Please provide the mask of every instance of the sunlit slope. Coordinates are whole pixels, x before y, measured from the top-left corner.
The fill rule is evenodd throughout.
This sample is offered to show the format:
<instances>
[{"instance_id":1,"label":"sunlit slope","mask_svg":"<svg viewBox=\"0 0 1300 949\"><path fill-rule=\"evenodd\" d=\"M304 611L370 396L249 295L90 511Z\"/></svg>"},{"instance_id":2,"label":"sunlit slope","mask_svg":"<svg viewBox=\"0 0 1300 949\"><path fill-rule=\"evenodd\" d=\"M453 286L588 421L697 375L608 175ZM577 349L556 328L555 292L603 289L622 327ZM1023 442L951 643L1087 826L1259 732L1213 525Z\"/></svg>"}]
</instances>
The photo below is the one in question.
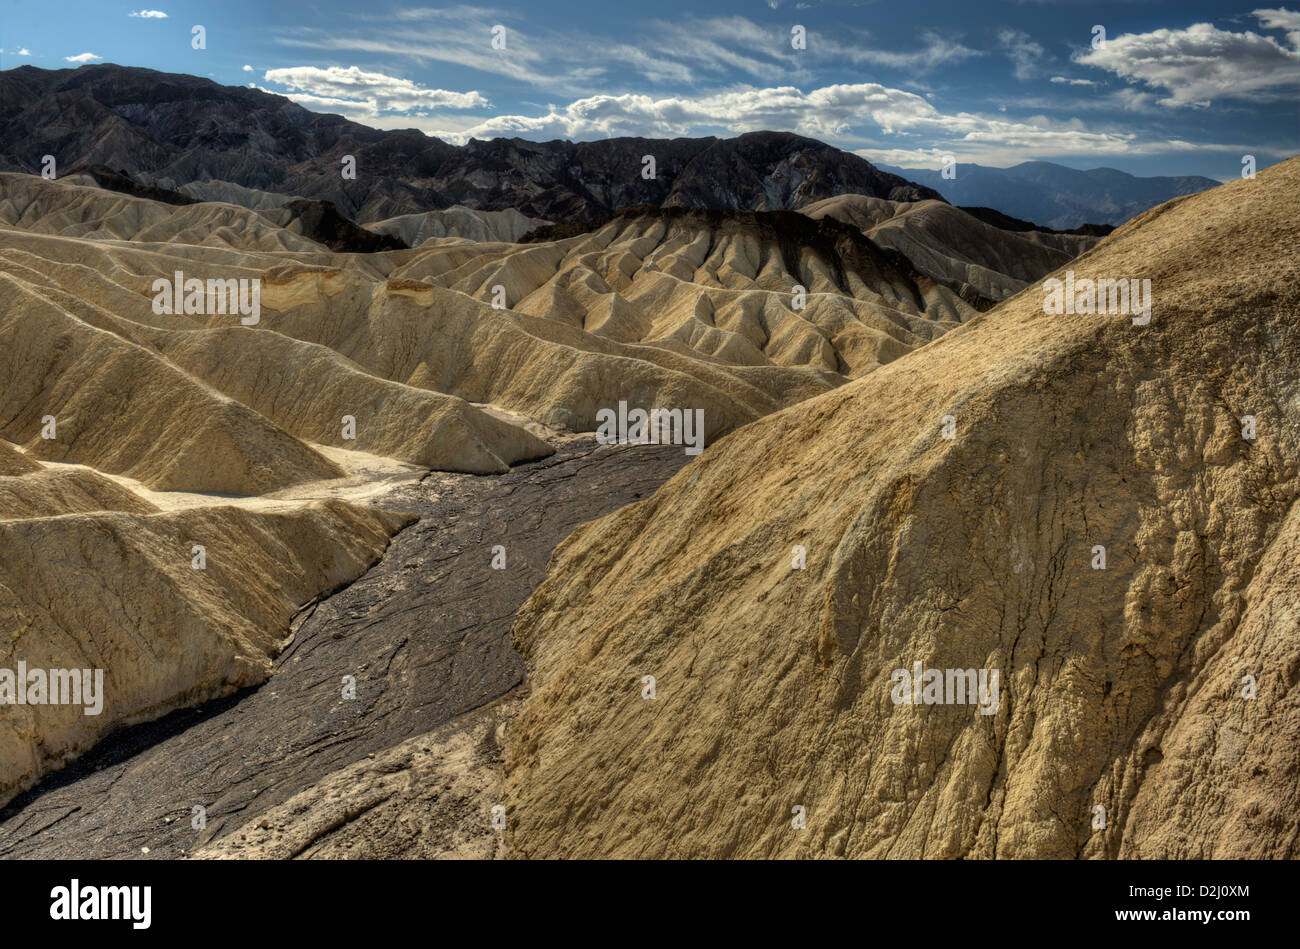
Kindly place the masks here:
<instances>
[{"instance_id":1,"label":"sunlit slope","mask_svg":"<svg viewBox=\"0 0 1300 949\"><path fill-rule=\"evenodd\" d=\"M1037 284L928 346L833 392L763 419L715 445L650 498L576 531L555 554L548 579L518 615L513 638L532 668L526 708L507 734L509 845L514 856L1225 857L1300 855L1296 672L1300 664L1294 597L1300 422L1300 160L1142 214L1070 266L1077 278L1150 279L1154 303L1150 325L1134 325L1130 314L1047 316ZM1001 688L993 715L970 704L894 704L892 673L922 668L997 671ZM806 568L792 569L795 546L806 548ZM655 676L655 699L643 699L645 675Z\"/></svg>"},{"instance_id":2,"label":"sunlit slope","mask_svg":"<svg viewBox=\"0 0 1300 949\"><path fill-rule=\"evenodd\" d=\"M872 243L853 227L791 213L638 211L621 214L589 234L527 245L496 241L433 241L419 248L363 254L332 253L250 210L218 202L174 206L69 181L0 175L0 257L13 294L39 296L50 319L73 319L75 336L88 335L75 321L144 348L155 358L139 369L141 354L104 339L152 388L172 368L231 401L225 414L245 408L264 418L248 429L273 427L303 442L337 445L344 415L358 420L358 447L432 467L484 472L547 452L546 446L463 403L493 403L562 431L593 431L599 411L619 404L704 410L709 439L882 366L975 316L979 310L948 284L917 271L905 256ZM159 283L194 279L258 287L257 313L155 307ZM269 489L267 477L241 471L202 489L249 493ZM395 220L393 232L414 242L452 219ZM498 212L481 236L515 235L527 221L513 212ZM286 484L321 475L302 456L279 479ZM144 479L160 477L125 458L101 462ZM142 403L138 383L125 401ZM429 420L456 417L455 426Z\"/></svg>"},{"instance_id":3,"label":"sunlit slope","mask_svg":"<svg viewBox=\"0 0 1300 949\"><path fill-rule=\"evenodd\" d=\"M1008 231L986 224L958 208L936 200L902 203L860 195L844 195L826 199L803 209L803 213L815 219L830 217L858 227L877 244L903 252L921 272L941 280L968 285L982 296L1000 301L1022 290L1026 284L1042 278L1097 242L1093 237Z\"/></svg>"},{"instance_id":4,"label":"sunlit slope","mask_svg":"<svg viewBox=\"0 0 1300 949\"><path fill-rule=\"evenodd\" d=\"M0 434L43 459L84 463L110 473L129 475L155 488L256 495L299 482L338 476L341 472L334 464L251 409L217 393L143 347L75 317L7 273L0 275Z\"/></svg>"},{"instance_id":5,"label":"sunlit slope","mask_svg":"<svg viewBox=\"0 0 1300 949\"><path fill-rule=\"evenodd\" d=\"M476 242L499 241L516 241L530 230L547 222L525 216L514 209L498 211L479 211L457 206L452 208L398 216L366 224L367 229L401 238L408 246L416 247L430 240L457 238Z\"/></svg>"},{"instance_id":6,"label":"sunlit slope","mask_svg":"<svg viewBox=\"0 0 1300 949\"><path fill-rule=\"evenodd\" d=\"M27 175L0 172L0 225L57 236L150 243L173 243L233 247L245 250L314 252L322 250L321 244L270 223L255 211L224 203L203 203L179 207L101 189L86 175L55 181Z\"/></svg>"},{"instance_id":7,"label":"sunlit slope","mask_svg":"<svg viewBox=\"0 0 1300 949\"><path fill-rule=\"evenodd\" d=\"M0 520L0 624L9 633L0 648L0 668L98 670L102 671L101 707L91 715L83 692L82 704L0 704L0 804L117 729L265 681L290 619L301 604L358 576L381 552L406 519L333 500L279 513L258 513L233 507L212 507L165 514L103 513ZM204 547L203 569L195 569L195 544Z\"/></svg>"}]
</instances>

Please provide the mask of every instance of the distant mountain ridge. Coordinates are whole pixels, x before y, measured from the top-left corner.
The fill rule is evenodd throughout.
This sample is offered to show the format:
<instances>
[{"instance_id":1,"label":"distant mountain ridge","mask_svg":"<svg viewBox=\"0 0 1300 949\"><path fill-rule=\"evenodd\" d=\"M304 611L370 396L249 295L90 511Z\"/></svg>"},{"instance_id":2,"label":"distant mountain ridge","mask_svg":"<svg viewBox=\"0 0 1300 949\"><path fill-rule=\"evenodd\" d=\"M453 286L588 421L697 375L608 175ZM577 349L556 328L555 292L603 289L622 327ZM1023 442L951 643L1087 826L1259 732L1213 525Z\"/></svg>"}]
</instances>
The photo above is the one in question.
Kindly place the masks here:
<instances>
[{"instance_id":1,"label":"distant mountain ridge","mask_svg":"<svg viewBox=\"0 0 1300 949\"><path fill-rule=\"evenodd\" d=\"M958 163L955 179L943 179L939 170L907 169L882 164L877 167L938 190L953 205L985 207L1053 229L1071 229L1086 225L1118 225L1168 200L1219 186L1220 182L1203 176L1139 177L1106 167L1082 171L1046 161L1029 161L1005 169L971 163Z\"/></svg>"},{"instance_id":2,"label":"distant mountain ridge","mask_svg":"<svg viewBox=\"0 0 1300 949\"><path fill-rule=\"evenodd\" d=\"M993 208L973 206L960 206L959 209L991 226L1014 232L1033 232L1100 237L1105 236L1113 231L1116 226L1108 224L1086 224L1070 229L1055 229L1007 215Z\"/></svg>"},{"instance_id":3,"label":"distant mountain ridge","mask_svg":"<svg viewBox=\"0 0 1300 949\"><path fill-rule=\"evenodd\" d=\"M549 220L602 218L618 208L635 205L746 210L790 210L843 193L859 193L899 201L939 199L937 192L878 170L864 159L814 140L787 133L757 131L734 138L649 139L625 138L586 142L497 139L455 146L415 130L379 131L337 116L311 112L283 97L251 88L223 86L204 78L108 64L53 71L27 66L0 72L0 171L39 172L43 154L55 155L59 170L94 164L124 171L144 183L175 191L192 182L216 180L245 188L332 202L343 215L362 223L459 205L486 212L512 208L529 217ZM355 156L357 179L342 180L341 159ZM654 176L642 177L647 154L655 158Z\"/></svg>"}]
</instances>

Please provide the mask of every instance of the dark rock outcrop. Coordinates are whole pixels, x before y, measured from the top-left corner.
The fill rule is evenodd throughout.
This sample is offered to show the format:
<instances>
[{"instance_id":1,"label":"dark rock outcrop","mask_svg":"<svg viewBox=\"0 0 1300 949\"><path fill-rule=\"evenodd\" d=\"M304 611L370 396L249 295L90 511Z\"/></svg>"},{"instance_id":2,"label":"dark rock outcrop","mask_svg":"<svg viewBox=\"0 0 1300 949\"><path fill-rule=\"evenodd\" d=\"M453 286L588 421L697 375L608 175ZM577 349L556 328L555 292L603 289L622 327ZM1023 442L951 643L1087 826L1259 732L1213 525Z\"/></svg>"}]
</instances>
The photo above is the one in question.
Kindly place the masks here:
<instances>
[{"instance_id":1,"label":"dark rock outcrop","mask_svg":"<svg viewBox=\"0 0 1300 949\"><path fill-rule=\"evenodd\" d=\"M940 197L937 192L881 171L863 159L814 140L787 133L755 132L733 138L650 139L622 138L592 142L493 140L454 146L413 129L379 131L337 116L310 112L286 98L251 88L223 86L206 79L109 64L54 71L25 66L0 73L0 171L38 172L43 154L54 154L61 169L101 164L158 187L173 191L190 182L214 180L329 202L344 216L363 222L460 205L477 210L517 209L525 215L549 220L598 219L629 205L750 210L790 210L840 193L861 193L905 202ZM349 155L356 159L356 179L343 180L340 162ZM655 177L642 178L643 157L655 156Z\"/></svg>"}]
</instances>

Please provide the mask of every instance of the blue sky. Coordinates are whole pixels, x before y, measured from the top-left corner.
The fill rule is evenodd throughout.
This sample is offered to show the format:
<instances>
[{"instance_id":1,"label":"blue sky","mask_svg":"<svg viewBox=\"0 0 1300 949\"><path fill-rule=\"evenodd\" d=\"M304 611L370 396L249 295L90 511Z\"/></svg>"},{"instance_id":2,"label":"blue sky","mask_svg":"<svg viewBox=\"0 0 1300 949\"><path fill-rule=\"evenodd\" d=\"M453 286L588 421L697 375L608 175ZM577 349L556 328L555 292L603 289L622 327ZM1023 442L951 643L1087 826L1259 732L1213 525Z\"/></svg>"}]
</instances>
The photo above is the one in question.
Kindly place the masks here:
<instances>
[{"instance_id":1,"label":"blue sky","mask_svg":"<svg viewBox=\"0 0 1300 949\"><path fill-rule=\"evenodd\" d=\"M68 0L56 5L7 2L0 23L0 67L73 68L81 63L111 62L210 77L221 84L256 86L378 128L416 128L454 142L505 135L530 139L721 135L766 128L807 134L878 161L910 167L938 167L944 157L1000 166L1041 158L1081 168L1109 166L1139 174L1203 174L1223 181L1238 176L1242 154L1255 154L1260 167L1297 153L1300 134L1300 14L1294 6L1150 0L1111 3L1040 0L913 0L771 0L629 3L625 0L427 5L326 0L236 0L122 5L106 0ZM206 30L206 50L192 49L192 26ZM807 48L792 48L793 27L804 27ZM505 27L505 49L493 49L493 26ZM1093 48L1095 26L1105 27L1105 43Z\"/></svg>"}]
</instances>

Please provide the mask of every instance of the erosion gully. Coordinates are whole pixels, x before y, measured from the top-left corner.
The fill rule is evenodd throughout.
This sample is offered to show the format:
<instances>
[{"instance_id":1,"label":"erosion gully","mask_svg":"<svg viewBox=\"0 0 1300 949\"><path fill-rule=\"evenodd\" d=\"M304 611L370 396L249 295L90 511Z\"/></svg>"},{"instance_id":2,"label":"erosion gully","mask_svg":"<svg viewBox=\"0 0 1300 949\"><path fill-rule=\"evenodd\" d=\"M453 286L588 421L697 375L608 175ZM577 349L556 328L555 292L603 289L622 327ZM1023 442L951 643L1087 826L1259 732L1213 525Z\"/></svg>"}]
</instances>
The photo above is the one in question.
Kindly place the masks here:
<instances>
[{"instance_id":1,"label":"erosion gully","mask_svg":"<svg viewBox=\"0 0 1300 949\"><path fill-rule=\"evenodd\" d=\"M508 643L513 615L542 580L550 553L575 527L651 494L688 460L680 446L598 446L592 438L563 443L555 455L495 476L432 474L377 499L378 507L416 513L420 519L395 536L384 556L362 577L302 611L294 621L295 639L275 662L276 674L263 685L121 731L0 810L0 858L173 858L231 832L333 772L499 699L523 681L524 664ZM507 549L507 570L491 570L491 548L500 543ZM357 699L341 701L342 676L357 677ZM206 807L206 828L191 828L191 807Z\"/></svg>"}]
</instances>

